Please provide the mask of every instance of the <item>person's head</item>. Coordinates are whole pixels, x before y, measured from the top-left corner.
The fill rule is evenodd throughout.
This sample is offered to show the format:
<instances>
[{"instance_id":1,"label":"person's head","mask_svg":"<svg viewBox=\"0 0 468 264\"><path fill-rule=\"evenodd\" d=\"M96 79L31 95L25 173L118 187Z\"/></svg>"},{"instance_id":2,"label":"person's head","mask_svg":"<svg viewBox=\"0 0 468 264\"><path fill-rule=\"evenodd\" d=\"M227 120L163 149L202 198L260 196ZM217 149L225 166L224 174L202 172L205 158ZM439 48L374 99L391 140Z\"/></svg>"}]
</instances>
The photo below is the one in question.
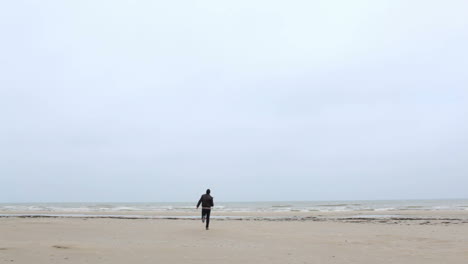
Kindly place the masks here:
<instances>
[{"instance_id":1,"label":"person's head","mask_svg":"<svg viewBox=\"0 0 468 264\"><path fill-rule=\"evenodd\" d=\"M210 192L210 189L207 189L206 192L206 194L210 194L211 190Z\"/></svg>"}]
</instances>

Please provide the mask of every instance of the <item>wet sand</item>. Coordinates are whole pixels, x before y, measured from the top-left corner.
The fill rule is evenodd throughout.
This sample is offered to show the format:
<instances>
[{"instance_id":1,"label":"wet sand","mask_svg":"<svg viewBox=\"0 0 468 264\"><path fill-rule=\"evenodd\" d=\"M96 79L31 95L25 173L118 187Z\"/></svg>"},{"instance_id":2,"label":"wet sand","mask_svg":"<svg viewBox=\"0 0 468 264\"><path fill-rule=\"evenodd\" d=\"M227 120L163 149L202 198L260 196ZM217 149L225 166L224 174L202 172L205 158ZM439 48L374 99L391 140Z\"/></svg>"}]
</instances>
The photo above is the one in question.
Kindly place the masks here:
<instances>
[{"instance_id":1,"label":"wet sand","mask_svg":"<svg viewBox=\"0 0 468 264\"><path fill-rule=\"evenodd\" d=\"M182 219L134 219L69 217L0 217L0 263L176 263L461 263L468 263L468 212L461 211L445 212L426 212L347 213L284 213L242 214L250 217L242 220L212 219L210 230L206 231L200 220ZM147 212L151 216L164 216L164 214ZM184 212L176 215L192 215Z\"/></svg>"}]
</instances>

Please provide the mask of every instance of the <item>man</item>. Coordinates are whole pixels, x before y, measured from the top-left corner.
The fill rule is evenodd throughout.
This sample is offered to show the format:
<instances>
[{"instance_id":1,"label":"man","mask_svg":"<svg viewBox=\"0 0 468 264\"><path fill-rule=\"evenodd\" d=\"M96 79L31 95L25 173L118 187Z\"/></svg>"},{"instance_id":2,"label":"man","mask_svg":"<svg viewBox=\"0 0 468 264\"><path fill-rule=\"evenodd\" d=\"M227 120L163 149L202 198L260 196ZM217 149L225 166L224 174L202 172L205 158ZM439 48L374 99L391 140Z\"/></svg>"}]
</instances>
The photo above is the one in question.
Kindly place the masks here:
<instances>
[{"instance_id":1,"label":"man","mask_svg":"<svg viewBox=\"0 0 468 264\"><path fill-rule=\"evenodd\" d=\"M201 203L202 207L202 222L205 222L205 218L206 220L206 230L209 230L209 225L211 209L214 205L213 198L210 194L210 189L206 189L206 194L203 194L198 202L197 206L197 210L199 207Z\"/></svg>"}]
</instances>

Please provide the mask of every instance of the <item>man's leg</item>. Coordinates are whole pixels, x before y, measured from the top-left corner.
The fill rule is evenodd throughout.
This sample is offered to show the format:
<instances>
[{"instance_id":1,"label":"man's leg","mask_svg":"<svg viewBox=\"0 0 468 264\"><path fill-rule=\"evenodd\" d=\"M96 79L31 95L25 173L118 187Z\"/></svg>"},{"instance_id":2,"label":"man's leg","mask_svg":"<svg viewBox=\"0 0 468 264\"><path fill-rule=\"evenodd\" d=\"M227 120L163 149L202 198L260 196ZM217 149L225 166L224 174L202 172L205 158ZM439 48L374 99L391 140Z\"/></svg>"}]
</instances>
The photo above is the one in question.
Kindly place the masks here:
<instances>
[{"instance_id":1,"label":"man's leg","mask_svg":"<svg viewBox=\"0 0 468 264\"><path fill-rule=\"evenodd\" d=\"M203 208L201 212L202 214L202 222L204 223L205 222L206 210L204 209Z\"/></svg>"},{"instance_id":2,"label":"man's leg","mask_svg":"<svg viewBox=\"0 0 468 264\"><path fill-rule=\"evenodd\" d=\"M210 217L211 210L209 209L205 210L207 211L206 214L206 228L208 231L209 227Z\"/></svg>"}]
</instances>

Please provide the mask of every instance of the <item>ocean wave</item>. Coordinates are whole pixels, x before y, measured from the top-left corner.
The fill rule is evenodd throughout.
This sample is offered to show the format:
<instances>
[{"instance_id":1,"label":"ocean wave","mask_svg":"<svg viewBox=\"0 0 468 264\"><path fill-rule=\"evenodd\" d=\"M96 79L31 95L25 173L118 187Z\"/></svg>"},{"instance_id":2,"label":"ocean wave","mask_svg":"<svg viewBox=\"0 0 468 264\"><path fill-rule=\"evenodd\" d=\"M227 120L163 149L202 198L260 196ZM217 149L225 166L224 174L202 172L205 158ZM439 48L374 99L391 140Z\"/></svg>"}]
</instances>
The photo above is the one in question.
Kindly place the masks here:
<instances>
[{"instance_id":1,"label":"ocean wave","mask_svg":"<svg viewBox=\"0 0 468 264\"><path fill-rule=\"evenodd\" d=\"M420 201L369 201L357 203L353 201L333 202L291 202L287 201L283 202L261 202L225 203L217 203L213 210L221 212L336 212L359 211L385 211L408 210L456 210L463 211L468 210L468 200L460 200L454 201L440 200L428 201L422 200ZM195 209L195 203L42 203L33 203L31 204L0 204L0 212L58 212L62 213L71 212L83 213L92 212L96 213L103 212L109 213L114 212L139 212L143 211L156 212L193 212Z\"/></svg>"},{"instance_id":2,"label":"ocean wave","mask_svg":"<svg viewBox=\"0 0 468 264\"><path fill-rule=\"evenodd\" d=\"M387 207L389 208L378 208L374 210L376 211L393 211L398 209L391 207Z\"/></svg>"},{"instance_id":3,"label":"ocean wave","mask_svg":"<svg viewBox=\"0 0 468 264\"><path fill-rule=\"evenodd\" d=\"M325 207L336 207L351 206L360 206L363 204L321 204L316 206Z\"/></svg>"}]
</instances>

